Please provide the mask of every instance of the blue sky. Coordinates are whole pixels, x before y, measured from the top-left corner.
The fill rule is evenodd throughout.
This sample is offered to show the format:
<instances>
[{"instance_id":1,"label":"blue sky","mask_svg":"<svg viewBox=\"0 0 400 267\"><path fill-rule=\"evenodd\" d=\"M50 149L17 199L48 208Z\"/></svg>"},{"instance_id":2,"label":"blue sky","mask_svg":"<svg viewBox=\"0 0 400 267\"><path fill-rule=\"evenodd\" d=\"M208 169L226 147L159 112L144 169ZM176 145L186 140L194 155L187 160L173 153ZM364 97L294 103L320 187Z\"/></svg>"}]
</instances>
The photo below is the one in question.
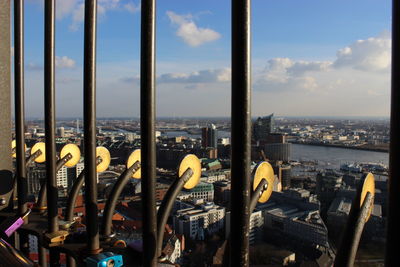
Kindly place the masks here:
<instances>
[{"instance_id":1,"label":"blue sky","mask_svg":"<svg viewBox=\"0 0 400 267\"><path fill-rule=\"evenodd\" d=\"M331 1L309 0L252 0L253 116L266 114L312 116L388 116L390 95L391 0L339 0ZM157 0L157 115L162 116L230 116L230 0ZM97 70L98 116L139 116L140 0L98 0L99 8ZM57 66L56 72L57 90L57 117L82 117L83 13L83 0L57 0L56 44ZM43 117L43 0L27 0L25 10L25 19L26 108L27 116Z\"/></svg>"}]
</instances>

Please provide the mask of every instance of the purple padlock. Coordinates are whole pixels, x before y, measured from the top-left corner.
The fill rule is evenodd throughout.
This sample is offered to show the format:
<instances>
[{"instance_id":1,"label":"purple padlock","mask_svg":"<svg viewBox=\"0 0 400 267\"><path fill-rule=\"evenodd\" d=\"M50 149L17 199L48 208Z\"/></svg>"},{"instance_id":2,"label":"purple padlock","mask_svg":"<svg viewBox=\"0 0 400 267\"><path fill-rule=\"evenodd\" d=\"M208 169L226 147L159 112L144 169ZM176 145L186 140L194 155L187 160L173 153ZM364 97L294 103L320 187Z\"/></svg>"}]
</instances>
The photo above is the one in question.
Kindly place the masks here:
<instances>
[{"instance_id":1,"label":"purple padlock","mask_svg":"<svg viewBox=\"0 0 400 267\"><path fill-rule=\"evenodd\" d=\"M0 231L1 231L8 237L9 237L24 224L24 219L28 216L31 211L29 208L22 216L10 217L12 218L7 219L1 223L0 227Z\"/></svg>"},{"instance_id":2,"label":"purple padlock","mask_svg":"<svg viewBox=\"0 0 400 267\"><path fill-rule=\"evenodd\" d=\"M21 218L19 218L6 229L5 229L4 233L9 237L19 228L23 225L24 221L24 219L20 217Z\"/></svg>"}]
</instances>

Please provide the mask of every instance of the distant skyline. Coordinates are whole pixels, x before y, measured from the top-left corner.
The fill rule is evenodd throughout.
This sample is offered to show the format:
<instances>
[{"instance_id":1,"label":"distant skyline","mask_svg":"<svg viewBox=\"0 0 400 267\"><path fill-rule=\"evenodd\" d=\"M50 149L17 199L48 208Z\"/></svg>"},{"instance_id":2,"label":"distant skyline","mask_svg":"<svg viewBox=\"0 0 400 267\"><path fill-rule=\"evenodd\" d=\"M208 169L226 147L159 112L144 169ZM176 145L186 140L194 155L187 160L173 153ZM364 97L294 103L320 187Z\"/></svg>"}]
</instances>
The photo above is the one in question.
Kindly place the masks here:
<instances>
[{"instance_id":1,"label":"distant skyline","mask_svg":"<svg viewBox=\"0 0 400 267\"><path fill-rule=\"evenodd\" d=\"M252 113L254 117L274 113L279 116L388 117L390 107L391 1L385 0L322 1L316 0L252 0L252 48L253 94ZM230 42L231 38L230 11L230 0L183 1L175 0L157 0L157 117L230 117ZM140 0L98 0L97 89L97 117L138 117L140 104L139 98L140 48ZM83 113L83 0L58 0L56 28L56 77L57 117L81 118ZM25 6L25 63L26 117L43 118L43 0L27 0Z\"/></svg>"}]
</instances>

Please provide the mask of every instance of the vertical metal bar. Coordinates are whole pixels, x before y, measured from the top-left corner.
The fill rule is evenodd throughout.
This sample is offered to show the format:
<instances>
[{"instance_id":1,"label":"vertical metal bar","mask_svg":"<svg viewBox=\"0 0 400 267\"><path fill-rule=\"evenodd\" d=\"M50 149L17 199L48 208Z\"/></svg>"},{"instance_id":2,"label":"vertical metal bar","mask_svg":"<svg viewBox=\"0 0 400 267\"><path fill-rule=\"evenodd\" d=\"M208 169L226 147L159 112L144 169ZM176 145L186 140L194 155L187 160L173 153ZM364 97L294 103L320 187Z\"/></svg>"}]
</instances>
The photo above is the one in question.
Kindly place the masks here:
<instances>
[{"instance_id":1,"label":"vertical metal bar","mask_svg":"<svg viewBox=\"0 0 400 267\"><path fill-rule=\"evenodd\" d=\"M232 124L231 128L232 144L231 167L232 178L231 205L236 208L232 209L231 229L232 237L230 259L231 263L240 266L249 266L249 216L250 194L250 165L251 143L251 74L250 63L251 59L250 46L250 22L251 0L245 0L240 1L232 0L232 93L231 108Z\"/></svg>"},{"instance_id":2,"label":"vertical metal bar","mask_svg":"<svg viewBox=\"0 0 400 267\"><path fill-rule=\"evenodd\" d=\"M400 3L396 0L392 0L392 53L391 96L390 150L389 159L389 183L388 206L388 213L386 249L385 266L394 266L398 265L398 251L397 247L400 236L400 231L396 217L398 211L400 207L400 193L399 195L400 181L399 179L400 175L400 107L400 52L399 48L400 44Z\"/></svg>"},{"instance_id":3,"label":"vertical metal bar","mask_svg":"<svg viewBox=\"0 0 400 267\"><path fill-rule=\"evenodd\" d=\"M155 185L156 167L155 126L155 116L156 112L155 107L155 14L156 4L155 0L142 1L141 16L141 108L140 106L141 113L140 117L141 127L141 135L142 183L143 231L143 262L144 266L156 266L157 262L156 247L157 246L156 229Z\"/></svg>"},{"instance_id":4,"label":"vertical metal bar","mask_svg":"<svg viewBox=\"0 0 400 267\"><path fill-rule=\"evenodd\" d=\"M91 254L97 254L100 247L99 240L98 216L97 197L96 162L96 38L97 4L97 0L86 0L85 5L84 45L84 150L85 156L84 160L85 166L85 204L87 223L87 233L88 237L87 242L88 249Z\"/></svg>"},{"instance_id":5,"label":"vertical metal bar","mask_svg":"<svg viewBox=\"0 0 400 267\"><path fill-rule=\"evenodd\" d=\"M11 139L11 13L10 15L11 5L10 1L0 1L0 71L0 119L0 169L0 210L7 208L10 201L12 204L13 178L12 169L11 149L10 145Z\"/></svg>"},{"instance_id":6,"label":"vertical metal bar","mask_svg":"<svg viewBox=\"0 0 400 267\"><path fill-rule=\"evenodd\" d=\"M58 209L57 205L58 201L57 178L56 173L56 155L55 132L55 67L55 0L45 0L44 25L44 106L45 122L46 164L46 175L47 181L46 185L47 197L47 204L48 232L52 233L59 230L58 223ZM57 266L59 259L59 254L49 251L50 255L50 262L51 266Z\"/></svg>"},{"instance_id":7,"label":"vertical metal bar","mask_svg":"<svg viewBox=\"0 0 400 267\"><path fill-rule=\"evenodd\" d=\"M16 170L17 184L18 206L18 213L21 214L25 213L27 209L27 179L26 174L25 151L25 127L24 94L24 5L23 0L14 0L14 49L15 59L14 63L15 101L15 120L16 142ZM28 240L27 235L20 235L20 248L24 253L28 253ZM25 220L27 223L27 218Z\"/></svg>"},{"instance_id":8,"label":"vertical metal bar","mask_svg":"<svg viewBox=\"0 0 400 267\"><path fill-rule=\"evenodd\" d=\"M56 170L56 156L55 133L55 40L54 35L55 27L54 23L55 13L55 0L45 1L45 17L44 26L45 30L44 43L44 68L45 110L44 109L45 119L46 163L47 191L48 217L49 232L53 232L58 231L58 215L57 202L58 198Z\"/></svg>"},{"instance_id":9,"label":"vertical metal bar","mask_svg":"<svg viewBox=\"0 0 400 267\"><path fill-rule=\"evenodd\" d=\"M38 262L39 266L47 266L47 261L46 250L41 243L40 245L39 243L38 248Z\"/></svg>"},{"instance_id":10,"label":"vertical metal bar","mask_svg":"<svg viewBox=\"0 0 400 267\"><path fill-rule=\"evenodd\" d=\"M26 165L25 167L25 139L24 134L25 130L24 98L24 5L23 0L14 0L14 53L15 59L14 63L15 101L15 120L16 142L16 166L17 180L18 202L18 212L21 214L26 212L27 208L26 198L27 192Z\"/></svg>"}]
</instances>

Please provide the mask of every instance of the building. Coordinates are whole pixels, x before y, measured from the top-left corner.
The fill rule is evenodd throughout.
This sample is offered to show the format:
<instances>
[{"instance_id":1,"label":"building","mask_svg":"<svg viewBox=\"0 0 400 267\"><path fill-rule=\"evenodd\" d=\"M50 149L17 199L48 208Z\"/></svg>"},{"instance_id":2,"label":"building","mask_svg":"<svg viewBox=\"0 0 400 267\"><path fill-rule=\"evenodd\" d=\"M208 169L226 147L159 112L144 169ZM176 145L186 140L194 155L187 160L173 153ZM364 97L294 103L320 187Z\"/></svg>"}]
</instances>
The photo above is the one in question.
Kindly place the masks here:
<instances>
[{"instance_id":1,"label":"building","mask_svg":"<svg viewBox=\"0 0 400 267\"><path fill-rule=\"evenodd\" d=\"M231 187L231 183L230 181L222 180L223 181L218 181L213 183L214 187L214 202L219 205L224 206L226 207L229 203L230 201Z\"/></svg>"},{"instance_id":2,"label":"building","mask_svg":"<svg viewBox=\"0 0 400 267\"><path fill-rule=\"evenodd\" d=\"M264 219L263 214L261 210L256 210L254 211L253 211L250 217L249 234L249 245L253 245L256 241L261 240L262 236L264 221ZM227 211L226 213L225 220L225 234L226 238L228 238L230 234L231 215L231 211Z\"/></svg>"},{"instance_id":3,"label":"building","mask_svg":"<svg viewBox=\"0 0 400 267\"><path fill-rule=\"evenodd\" d=\"M327 248L329 247L328 238L328 230L320 216L319 210L320 206L314 195L311 195L309 191L302 189L292 189L282 192L274 192L267 203L258 205L257 210L263 211L264 221L264 227L268 232L273 231L290 240L296 241L302 244L307 244L311 247L320 246Z\"/></svg>"},{"instance_id":4,"label":"building","mask_svg":"<svg viewBox=\"0 0 400 267\"><path fill-rule=\"evenodd\" d=\"M266 140L269 134L273 133L274 131L274 126L273 115L275 114L270 114L269 116L261 117L257 118L257 119L253 124L253 140L257 141Z\"/></svg>"},{"instance_id":5,"label":"building","mask_svg":"<svg viewBox=\"0 0 400 267\"><path fill-rule=\"evenodd\" d=\"M335 197L336 191L340 189L342 185L343 179L343 178L342 174L333 171L327 170L328 171L318 173L316 179L316 192L320 201L324 203L330 203Z\"/></svg>"},{"instance_id":6,"label":"building","mask_svg":"<svg viewBox=\"0 0 400 267\"><path fill-rule=\"evenodd\" d=\"M57 132L58 136L64 138L65 136L65 128L63 127L59 127Z\"/></svg>"},{"instance_id":7,"label":"building","mask_svg":"<svg viewBox=\"0 0 400 267\"><path fill-rule=\"evenodd\" d=\"M338 238L340 237L345 228L350 211L353 199L354 199L356 192L355 190L344 190L338 193L338 197L335 198L329 208L327 215L327 224L328 228L332 235ZM366 224L363 235L363 241L368 240L383 241L385 238L385 221L382 217L382 205L377 203L376 199L374 199L374 203L370 218Z\"/></svg>"},{"instance_id":8,"label":"building","mask_svg":"<svg viewBox=\"0 0 400 267\"><path fill-rule=\"evenodd\" d=\"M280 182L281 180L282 185L282 189L289 189L291 185L291 165L281 165L279 166L278 175Z\"/></svg>"},{"instance_id":9,"label":"building","mask_svg":"<svg viewBox=\"0 0 400 267\"><path fill-rule=\"evenodd\" d=\"M41 180L42 181L46 179L46 171L44 167L42 166L31 166L33 167L28 167L27 172L28 191L28 195L37 195L40 189L41 184Z\"/></svg>"},{"instance_id":10,"label":"building","mask_svg":"<svg viewBox=\"0 0 400 267\"><path fill-rule=\"evenodd\" d=\"M57 177L57 187L69 188L68 187L68 182L67 167L63 166L57 173L56 175Z\"/></svg>"},{"instance_id":11,"label":"building","mask_svg":"<svg viewBox=\"0 0 400 267\"><path fill-rule=\"evenodd\" d=\"M269 160L278 161L282 161L286 162L290 161L292 144L288 143L272 143L270 144L266 144L264 149L265 155Z\"/></svg>"},{"instance_id":12,"label":"building","mask_svg":"<svg viewBox=\"0 0 400 267\"><path fill-rule=\"evenodd\" d=\"M222 170L212 171L214 170L207 171L203 171L202 173L201 180L202 182L213 183L217 181L221 181L228 180L230 177L230 170L224 169L226 170ZM219 161L218 163L220 164Z\"/></svg>"},{"instance_id":13,"label":"building","mask_svg":"<svg viewBox=\"0 0 400 267\"><path fill-rule=\"evenodd\" d=\"M165 238L164 236L163 244L164 242L162 253L166 256L166 260L167 260L172 263L179 263L181 258L182 253L181 253L183 249L182 248L181 242L178 237L174 234L168 234Z\"/></svg>"},{"instance_id":14,"label":"building","mask_svg":"<svg viewBox=\"0 0 400 267\"><path fill-rule=\"evenodd\" d=\"M79 175L82 171L84 168L84 162L80 162L75 166L67 169L67 187L70 188L71 188L74 182Z\"/></svg>"},{"instance_id":15,"label":"building","mask_svg":"<svg viewBox=\"0 0 400 267\"><path fill-rule=\"evenodd\" d=\"M262 228L264 224L264 220L263 216L262 211L255 211L251 214L250 219L249 238L249 244L251 245L255 243L256 241L261 239L262 235Z\"/></svg>"},{"instance_id":16,"label":"building","mask_svg":"<svg viewBox=\"0 0 400 267\"><path fill-rule=\"evenodd\" d=\"M206 236L209 236L219 231L224 229L225 219L225 208L214 204L210 202L202 205L180 210L177 211L173 217L173 223L175 231L179 234L183 234L188 237L194 240L204 240Z\"/></svg>"},{"instance_id":17,"label":"building","mask_svg":"<svg viewBox=\"0 0 400 267\"><path fill-rule=\"evenodd\" d=\"M205 128L202 128L202 147L206 148L209 147L217 148L218 144L218 132L215 125L214 124L210 124L210 126Z\"/></svg>"},{"instance_id":18,"label":"building","mask_svg":"<svg viewBox=\"0 0 400 267\"><path fill-rule=\"evenodd\" d=\"M178 199L183 200L197 199L201 199L205 201L206 202L210 202L214 201L214 188L213 184L210 183L200 182L197 186L190 190L185 189L181 191L182 192L178 195Z\"/></svg>"}]
</instances>

